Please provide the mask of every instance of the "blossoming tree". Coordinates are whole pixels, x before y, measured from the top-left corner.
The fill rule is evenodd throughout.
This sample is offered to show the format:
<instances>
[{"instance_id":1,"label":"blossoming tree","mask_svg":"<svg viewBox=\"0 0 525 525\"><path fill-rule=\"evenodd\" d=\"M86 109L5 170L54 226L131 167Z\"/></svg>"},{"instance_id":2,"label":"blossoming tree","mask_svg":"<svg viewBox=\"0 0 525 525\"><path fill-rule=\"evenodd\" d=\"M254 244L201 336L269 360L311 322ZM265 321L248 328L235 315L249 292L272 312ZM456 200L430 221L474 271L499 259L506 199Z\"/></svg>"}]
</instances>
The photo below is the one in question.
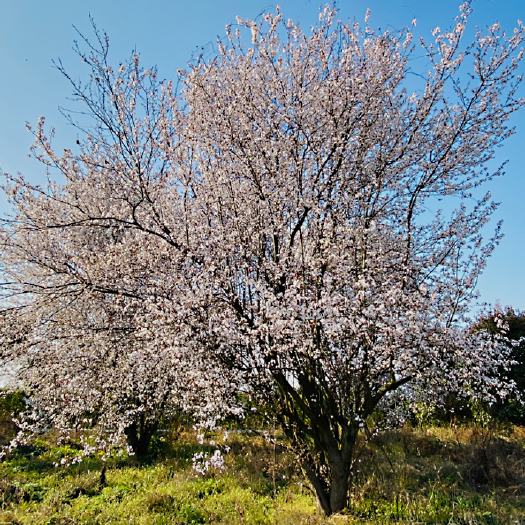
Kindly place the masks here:
<instances>
[{"instance_id":1,"label":"blossoming tree","mask_svg":"<svg viewBox=\"0 0 525 525\"><path fill-rule=\"evenodd\" d=\"M108 43L104 35L94 30L99 42L79 57L91 67L90 81L84 86L70 78L76 98L83 104L84 120L76 125L88 131L76 157L70 150L58 158L40 120L35 135L34 155L51 169L55 167L67 182L35 186L20 176L8 178L5 189L15 212L2 229L4 285L3 340L1 358L15 365L23 388L31 395L33 410L21 425L26 431L48 422L66 434L83 431L92 439L85 442L85 453L122 444L124 437L137 455L144 455L161 419L183 409L203 420L216 418L222 401L234 384L225 371L207 370L197 338L178 321L187 309L183 293L192 272L180 269L186 264L183 181L177 183L171 164L185 163L186 152L175 143L184 116L179 110L170 85L159 82L154 71L141 69L136 55L114 73L107 61ZM69 78L59 63L59 69Z\"/></svg>"},{"instance_id":2,"label":"blossoming tree","mask_svg":"<svg viewBox=\"0 0 525 525\"><path fill-rule=\"evenodd\" d=\"M367 417L393 394L438 394L451 385L469 386L485 397L494 385L494 372L505 351L461 328L476 281L500 233L484 244L480 233L495 207L488 194L473 203L472 191L493 176L485 168L498 145L512 132L504 126L510 114L524 103L516 97L523 25L508 37L495 24L468 46L461 44L470 7L466 3L451 31L434 30L435 43L425 48L431 69L420 84L407 82L413 48L410 32L376 34L368 27L337 21L337 11L326 8L308 35L290 21L283 22L280 13L265 16L260 22L238 20L252 35L251 45L244 45L240 31L228 28L228 42L214 59L193 65L185 77L185 96L188 106L188 136L192 137L200 177L195 186L196 225L194 231L207 280L198 292L211 305L205 328L217 358L239 370L250 394L278 419L288 437L302 455L304 468L327 515L345 508L356 454L355 440ZM455 211L431 213L440 200L454 197Z\"/></svg>"}]
</instances>

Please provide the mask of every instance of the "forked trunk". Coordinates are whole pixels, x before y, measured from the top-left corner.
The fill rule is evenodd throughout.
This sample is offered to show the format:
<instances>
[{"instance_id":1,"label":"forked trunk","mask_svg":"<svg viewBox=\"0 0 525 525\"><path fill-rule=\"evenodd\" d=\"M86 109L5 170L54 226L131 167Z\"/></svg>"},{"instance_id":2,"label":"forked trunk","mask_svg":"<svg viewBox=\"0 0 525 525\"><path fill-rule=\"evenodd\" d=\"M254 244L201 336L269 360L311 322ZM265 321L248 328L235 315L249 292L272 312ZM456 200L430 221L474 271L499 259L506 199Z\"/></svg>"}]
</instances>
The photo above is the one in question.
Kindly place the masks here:
<instances>
[{"instance_id":1,"label":"forked trunk","mask_svg":"<svg viewBox=\"0 0 525 525\"><path fill-rule=\"evenodd\" d=\"M347 507L350 484L351 452L354 449L355 439L350 443L344 443L342 450L332 451L332 454L326 454L326 472L319 468L313 469L311 465L304 465L306 475L314 487L320 505L324 513L328 516L342 511Z\"/></svg>"},{"instance_id":2,"label":"forked trunk","mask_svg":"<svg viewBox=\"0 0 525 525\"><path fill-rule=\"evenodd\" d=\"M350 467L342 465L334 466L330 467L331 474L330 484L318 473L313 471L308 465L305 469L307 476L314 488L320 505L324 513L328 516L342 511L347 507L349 486Z\"/></svg>"},{"instance_id":3,"label":"forked trunk","mask_svg":"<svg viewBox=\"0 0 525 525\"><path fill-rule=\"evenodd\" d=\"M305 472L314 488L321 507L327 516L340 512L348 506L348 494L350 486L350 473L359 426L355 425L343 432L335 447L333 441L318 457L318 461L313 462L309 465L305 465Z\"/></svg>"}]
</instances>

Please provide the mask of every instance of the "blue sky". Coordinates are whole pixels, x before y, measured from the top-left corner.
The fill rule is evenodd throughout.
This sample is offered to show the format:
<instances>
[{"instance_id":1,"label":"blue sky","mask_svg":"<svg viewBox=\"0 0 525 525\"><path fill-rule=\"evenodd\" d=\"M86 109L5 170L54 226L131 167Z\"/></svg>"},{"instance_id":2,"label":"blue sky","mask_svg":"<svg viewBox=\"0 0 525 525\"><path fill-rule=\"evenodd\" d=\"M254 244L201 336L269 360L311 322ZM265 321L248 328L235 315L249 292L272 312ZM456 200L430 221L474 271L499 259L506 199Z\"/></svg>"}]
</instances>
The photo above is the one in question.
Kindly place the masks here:
<instances>
[{"instance_id":1,"label":"blue sky","mask_svg":"<svg viewBox=\"0 0 525 525\"><path fill-rule=\"evenodd\" d=\"M151 0L147 1L125 0L0 0L0 170L11 173L19 171L37 181L42 175L42 167L35 161L26 157L33 138L25 128L25 121L35 124L40 115L45 115L47 124L57 127L57 145L69 146L75 142L77 131L66 123L58 111L58 106L68 106L67 97L72 93L68 83L52 65L52 61L60 58L71 74L82 79L88 74L72 50L74 40L79 38L73 25L88 37L92 36L89 15L109 34L111 59L115 64L128 58L135 47L141 53L141 63L145 66L157 65L161 79L175 77L177 68L184 68L194 53L201 53L201 48L212 49L218 35L223 37L225 25L234 22L236 15L253 19L265 11L274 10L277 2L265 0ZM502 203L493 222L503 218L505 237L491 259L478 285L481 295L479 302L497 303L525 310L525 202L525 109L510 122L517 132L497 153L498 164L508 159L505 177L498 179L489 186L494 199ZM401 29L417 19L417 34L431 40L430 30L437 26L444 28L450 26L458 12L459 0L339 0L340 18L363 20L367 7L371 9L370 25L377 29ZM474 13L469 23L471 34L477 24L482 28L498 20L505 29L512 31L518 19L525 20L525 0L473 0ZM298 20L305 29L316 22L321 2L317 0L281 0L280 4L284 17ZM7 211L7 205L0 200L0 213ZM520 92L525 97L525 85Z\"/></svg>"}]
</instances>

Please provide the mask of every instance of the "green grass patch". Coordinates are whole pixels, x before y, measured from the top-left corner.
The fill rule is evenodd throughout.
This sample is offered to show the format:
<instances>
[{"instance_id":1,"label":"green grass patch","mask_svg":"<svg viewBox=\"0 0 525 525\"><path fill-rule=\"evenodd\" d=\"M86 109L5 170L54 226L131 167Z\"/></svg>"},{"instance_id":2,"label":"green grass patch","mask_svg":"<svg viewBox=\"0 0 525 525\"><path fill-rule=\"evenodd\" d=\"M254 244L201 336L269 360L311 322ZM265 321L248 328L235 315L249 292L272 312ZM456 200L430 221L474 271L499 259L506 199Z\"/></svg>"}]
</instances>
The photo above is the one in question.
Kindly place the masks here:
<instances>
[{"instance_id":1,"label":"green grass patch","mask_svg":"<svg viewBox=\"0 0 525 525\"><path fill-rule=\"evenodd\" d=\"M271 445L263 436L231 433L227 441L232 450L226 455L226 472L199 477L191 470L191 458L195 452L210 450L198 444L194 431L178 432L177 439L161 436L154 457L140 465L133 457L111 458L106 464L97 458L88 458L78 466L52 466L74 451L74 444L57 447L49 440L41 440L12 454L0 464L0 524L38 525L81 524L209 524L298 525L415 523L434 524L468 524L501 525L525 523L525 430L515 427L513 434L507 430L496 432L472 427L450 428L406 429L386 434L368 444L362 443L361 461L357 463L350 504L345 514L326 518L319 513L313 493L299 470L294 456L284 447ZM100 477L105 465L105 480Z\"/></svg>"}]
</instances>

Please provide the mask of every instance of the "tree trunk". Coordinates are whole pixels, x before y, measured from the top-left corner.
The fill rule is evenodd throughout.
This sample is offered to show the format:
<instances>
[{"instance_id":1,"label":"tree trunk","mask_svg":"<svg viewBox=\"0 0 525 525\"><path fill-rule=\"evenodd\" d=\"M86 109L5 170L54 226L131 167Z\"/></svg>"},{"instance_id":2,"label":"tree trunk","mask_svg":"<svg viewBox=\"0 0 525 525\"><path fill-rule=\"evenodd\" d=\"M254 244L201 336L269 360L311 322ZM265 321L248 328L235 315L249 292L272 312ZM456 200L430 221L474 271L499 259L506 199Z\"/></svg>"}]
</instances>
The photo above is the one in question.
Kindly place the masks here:
<instances>
[{"instance_id":1,"label":"tree trunk","mask_svg":"<svg viewBox=\"0 0 525 525\"><path fill-rule=\"evenodd\" d=\"M313 486L318 499L318 501L324 513L328 516L332 514L331 510L330 501L329 488L322 478L308 465L305 465L304 468L306 474Z\"/></svg>"},{"instance_id":2,"label":"tree trunk","mask_svg":"<svg viewBox=\"0 0 525 525\"><path fill-rule=\"evenodd\" d=\"M305 464L304 469L307 476L314 487L320 506L327 516L343 511L348 506L348 495L350 486L351 468L359 426L355 425L347 427L338 437L336 447L332 441L331 446L325 446L316 461L313 456L309 456L310 464ZM320 439L317 444L319 450L327 443Z\"/></svg>"},{"instance_id":3,"label":"tree trunk","mask_svg":"<svg viewBox=\"0 0 525 525\"><path fill-rule=\"evenodd\" d=\"M145 422L143 417L141 417L139 422L134 422L125 429L125 433L128 444L132 449L137 458L142 459L148 455L149 446L153 435L157 429L158 425L158 422L150 423Z\"/></svg>"},{"instance_id":4,"label":"tree trunk","mask_svg":"<svg viewBox=\"0 0 525 525\"><path fill-rule=\"evenodd\" d=\"M328 484L320 473L314 471L309 465L305 465L305 473L312 484L314 488L320 505L326 516L340 512L347 507L349 486L350 466L340 461L330 463L330 483Z\"/></svg>"},{"instance_id":5,"label":"tree trunk","mask_svg":"<svg viewBox=\"0 0 525 525\"><path fill-rule=\"evenodd\" d=\"M331 514L340 512L347 507L350 470L350 465L345 465L340 463L336 465L332 464L331 469L330 502L330 508Z\"/></svg>"}]
</instances>

